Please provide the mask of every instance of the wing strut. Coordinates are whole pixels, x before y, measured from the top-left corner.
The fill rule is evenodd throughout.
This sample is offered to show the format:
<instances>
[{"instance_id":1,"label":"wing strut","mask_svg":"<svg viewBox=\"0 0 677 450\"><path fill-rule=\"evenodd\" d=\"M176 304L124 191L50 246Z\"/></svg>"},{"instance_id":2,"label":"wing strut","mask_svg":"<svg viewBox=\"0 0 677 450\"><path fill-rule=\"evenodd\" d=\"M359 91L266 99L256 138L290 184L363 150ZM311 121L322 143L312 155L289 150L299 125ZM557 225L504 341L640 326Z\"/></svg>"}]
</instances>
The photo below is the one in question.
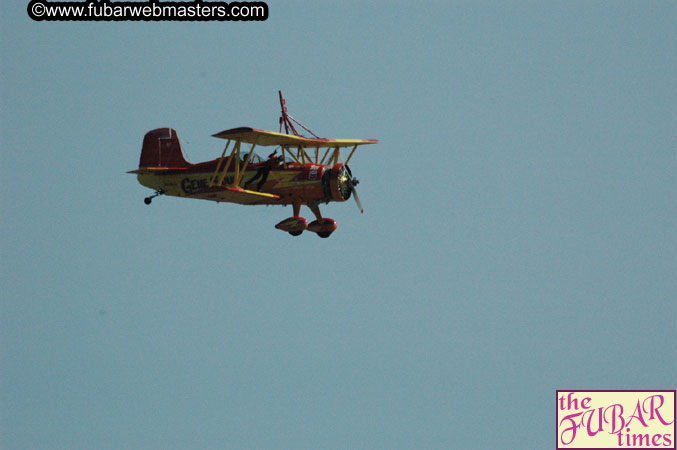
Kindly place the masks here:
<instances>
[{"instance_id":1,"label":"wing strut","mask_svg":"<svg viewBox=\"0 0 677 450\"><path fill-rule=\"evenodd\" d=\"M237 140L235 144L227 161L226 165L223 170L221 177L220 177L217 185L222 186L223 181L231 165L233 158L237 156L236 167L239 162L239 157L241 141Z\"/></svg>"},{"instance_id":2,"label":"wing strut","mask_svg":"<svg viewBox=\"0 0 677 450\"><path fill-rule=\"evenodd\" d=\"M226 153L231 142L231 140L227 140L227 141L226 145L217 165L217 167L215 171L210 180L209 187L212 187L219 171L222 163L225 158Z\"/></svg>"},{"instance_id":3,"label":"wing strut","mask_svg":"<svg viewBox=\"0 0 677 450\"><path fill-rule=\"evenodd\" d=\"M246 160L243 165L242 170L239 174L234 183L234 186L239 187L241 181L244 176L245 171L251 159L254 154L254 151L257 144L255 141L251 148Z\"/></svg>"},{"instance_id":4,"label":"wing strut","mask_svg":"<svg viewBox=\"0 0 677 450\"><path fill-rule=\"evenodd\" d=\"M344 164L347 165L350 160L352 157L354 153L358 146L356 145L355 145L352 150L349 156Z\"/></svg>"}]
</instances>

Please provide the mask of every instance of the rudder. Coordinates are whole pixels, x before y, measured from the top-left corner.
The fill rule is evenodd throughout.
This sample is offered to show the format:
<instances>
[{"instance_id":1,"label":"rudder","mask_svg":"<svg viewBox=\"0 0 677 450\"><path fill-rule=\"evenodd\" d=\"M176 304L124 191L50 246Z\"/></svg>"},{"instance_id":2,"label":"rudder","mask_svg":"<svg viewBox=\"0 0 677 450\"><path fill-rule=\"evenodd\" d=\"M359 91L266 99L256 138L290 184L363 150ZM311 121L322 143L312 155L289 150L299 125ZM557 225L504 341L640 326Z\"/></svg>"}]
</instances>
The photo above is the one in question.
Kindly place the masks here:
<instances>
[{"instance_id":1,"label":"rudder","mask_svg":"<svg viewBox=\"0 0 677 450\"><path fill-rule=\"evenodd\" d=\"M159 128L148 132L144 137L139 165L140 168L154 167L175 168L181 168L190 166L190 163L186 160L177 134L175 130L171 128Z\"/></svg>"}]
</instances>

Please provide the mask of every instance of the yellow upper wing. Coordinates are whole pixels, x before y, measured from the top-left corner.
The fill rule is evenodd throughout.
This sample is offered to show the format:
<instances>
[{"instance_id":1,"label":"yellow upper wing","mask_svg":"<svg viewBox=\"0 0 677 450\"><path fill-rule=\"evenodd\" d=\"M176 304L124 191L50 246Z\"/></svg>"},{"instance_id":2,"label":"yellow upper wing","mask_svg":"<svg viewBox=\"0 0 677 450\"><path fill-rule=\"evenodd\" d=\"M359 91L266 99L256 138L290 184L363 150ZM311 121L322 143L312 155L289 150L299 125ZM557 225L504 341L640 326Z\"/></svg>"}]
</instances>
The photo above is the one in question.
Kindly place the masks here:
<instances>
[{"instance_id":1,"label":"yellow upper wing","mask_svg":"<svg viewBox=\"0 0 677 450\"><path fill-rule=\"evenodd\" d=\"M297 136L246 127L241 127L222 131L213 135L215 137L224 139L237 140L251 144L255 143L260 146L275 146L279 145L310 148L324 148L347 147L359 145L372 144L380 142L375 139L322 139L301 137Z\"/></svg>"}]
</instances>

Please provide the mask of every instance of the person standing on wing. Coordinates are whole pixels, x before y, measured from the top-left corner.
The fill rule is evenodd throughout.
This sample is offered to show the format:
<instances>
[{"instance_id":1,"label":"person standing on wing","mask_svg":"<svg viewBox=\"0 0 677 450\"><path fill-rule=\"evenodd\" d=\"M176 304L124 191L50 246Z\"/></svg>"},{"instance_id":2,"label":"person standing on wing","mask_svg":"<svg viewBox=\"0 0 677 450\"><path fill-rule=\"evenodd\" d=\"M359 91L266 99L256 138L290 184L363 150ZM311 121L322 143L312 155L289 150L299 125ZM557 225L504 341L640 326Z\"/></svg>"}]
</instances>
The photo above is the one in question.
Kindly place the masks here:
<instances>
[{"instance_id":1,"label":"person standing on wing","mask_svg":"<svg viewBox=\"0 0 677 450\"><path fill-rule=\"evenodd\" d=\"M276 167L279 163L279 156L276 155L277 151L276 149L268 158L259 168L256 174L249 180L245 184L245 188L250 184L260 178L260 181L258 182L256 190L260 191L261 188L265 183L272 168Z\"/></svg>"}]
</instances>

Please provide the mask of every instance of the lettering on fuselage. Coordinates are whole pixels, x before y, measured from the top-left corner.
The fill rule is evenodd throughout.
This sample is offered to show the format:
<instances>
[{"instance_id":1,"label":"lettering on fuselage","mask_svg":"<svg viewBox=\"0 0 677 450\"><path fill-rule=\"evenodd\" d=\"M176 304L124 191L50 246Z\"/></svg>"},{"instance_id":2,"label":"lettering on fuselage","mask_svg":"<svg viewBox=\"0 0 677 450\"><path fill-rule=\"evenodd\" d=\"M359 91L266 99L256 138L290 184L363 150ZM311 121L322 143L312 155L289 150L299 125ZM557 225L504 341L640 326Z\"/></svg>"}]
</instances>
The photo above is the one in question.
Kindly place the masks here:
<instances>
[{"instance_id":1,"label":"lettering on fuselage","mask_svg":"<svg viewBox=\"0 0 677 450\"><path fill-rule=\"evenodd\" d=\"M185 194L191 194L197 191L209 188L209 183L207 178L197 179L184 178L181 182L181 188ZM229 185L234 183L234 177L230 176L224 178L222 185ZM219 181L216 179L215 184Z\"/></svg>"},{"instance_id":2,"label":"lettering on fuselage","mask_svg":"<svg viewBox=\"0 0 677 450\"><path fill-rule=\"evenodd\" d=\"M185 194L190 194L201 189L206 189L208 186L207 179L194 179L192 180L188 178L184 178L181 183L181 187Z\"/></svg>"}]
</instances>

